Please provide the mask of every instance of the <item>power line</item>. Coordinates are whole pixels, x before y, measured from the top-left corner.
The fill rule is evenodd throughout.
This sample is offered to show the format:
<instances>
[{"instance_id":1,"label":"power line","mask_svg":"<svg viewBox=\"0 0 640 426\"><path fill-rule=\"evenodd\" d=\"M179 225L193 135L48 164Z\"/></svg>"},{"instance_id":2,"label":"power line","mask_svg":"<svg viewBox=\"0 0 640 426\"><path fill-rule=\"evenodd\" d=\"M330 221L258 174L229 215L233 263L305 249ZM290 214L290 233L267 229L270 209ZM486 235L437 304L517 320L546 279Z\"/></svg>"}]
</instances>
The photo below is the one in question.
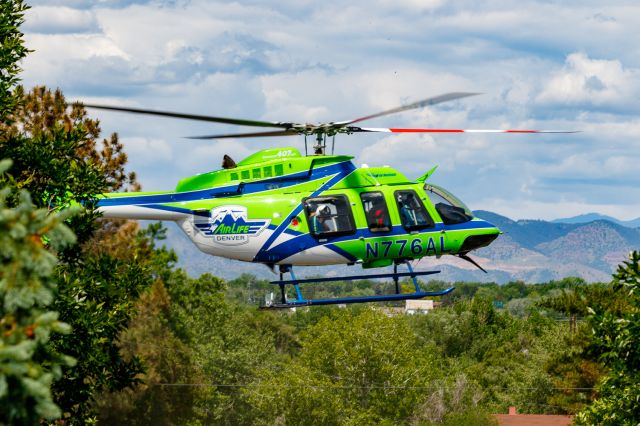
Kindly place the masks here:
<instances>
[{"instance_id":1,"label":"power line","mask_svg":"<svg viewBox=\"0 0 640 426\"><path fill-rule=\"evenodd\" d=\"M355 385L325 385L303 384L283 384L275 383L271 384L257 383L233 384L203 383L156 383L147 385L152 386L177 387L211 387L234 388L300 388L323 389L391 389L430 390L448 388L452 388L455 386L403 386L369 385L365 386ZM589 391L597 389L592 387L514 387L486 386L482 389L517 390L556 390Z\"/></svg>"}]
</instances>

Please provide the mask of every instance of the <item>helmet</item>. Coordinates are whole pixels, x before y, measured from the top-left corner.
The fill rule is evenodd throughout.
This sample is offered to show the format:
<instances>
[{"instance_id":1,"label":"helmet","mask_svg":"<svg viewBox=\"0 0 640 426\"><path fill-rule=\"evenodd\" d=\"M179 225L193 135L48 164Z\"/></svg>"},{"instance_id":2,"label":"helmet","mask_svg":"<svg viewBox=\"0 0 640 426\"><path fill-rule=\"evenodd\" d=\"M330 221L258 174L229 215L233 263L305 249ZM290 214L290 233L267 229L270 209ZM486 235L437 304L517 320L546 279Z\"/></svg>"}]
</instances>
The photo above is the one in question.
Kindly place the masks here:
<instances>
[{"instance_id":1,"label":"helmet","mask_svg":"<svg viewBox=\"0 0 640 426\"><path fill-rule=\"evenodd\" d=\"M324 204L320 204L317 208L315 213L317 216L324 215L324 216L332 214L331 213L331 211L328 205Z\"/></svg>"}]
</instances>

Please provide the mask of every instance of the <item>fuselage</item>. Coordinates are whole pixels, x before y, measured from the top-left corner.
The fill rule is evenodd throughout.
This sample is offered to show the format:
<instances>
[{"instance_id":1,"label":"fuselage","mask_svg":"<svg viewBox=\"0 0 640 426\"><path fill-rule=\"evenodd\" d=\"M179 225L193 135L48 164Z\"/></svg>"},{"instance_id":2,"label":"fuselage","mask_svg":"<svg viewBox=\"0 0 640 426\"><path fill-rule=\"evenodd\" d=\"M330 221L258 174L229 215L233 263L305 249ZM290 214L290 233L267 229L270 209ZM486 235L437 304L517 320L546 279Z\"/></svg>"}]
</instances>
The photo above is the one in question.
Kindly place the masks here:
<instances>
[{"instance_id":1,"label":"fuselage","mask_svg":"<svg viewBox=\"0 0 640 426\"><path fill-rule=\"evenodd\" d=\"M146 193L128 193L106 194L98 200L98 208L106 218L118 218L175 221L200 250L211 255L251 262L285 265L323 265L361 263L365 267L387 266L395 261L447 254L463 254L492 242L500 232L494 225L473 216L462 203L442 188L419 181L411 181L392 167L355 167L349 156L302 156L294 147L260 151L238 163L237 167L210 172L181 180L174 191Z\"/></svg>"}]
</instances>

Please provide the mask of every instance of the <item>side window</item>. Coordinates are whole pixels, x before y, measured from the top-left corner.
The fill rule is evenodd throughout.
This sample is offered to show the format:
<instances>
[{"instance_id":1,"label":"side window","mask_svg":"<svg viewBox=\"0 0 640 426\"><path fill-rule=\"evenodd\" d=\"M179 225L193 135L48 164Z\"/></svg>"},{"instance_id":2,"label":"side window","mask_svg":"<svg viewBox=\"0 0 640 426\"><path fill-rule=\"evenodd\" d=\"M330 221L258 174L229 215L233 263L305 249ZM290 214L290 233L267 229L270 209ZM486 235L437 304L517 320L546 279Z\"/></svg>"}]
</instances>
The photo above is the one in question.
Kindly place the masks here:
<instances>
[{"instance_id":1,"label":"side window","mask_svg":"<svg viewBox=\"0 0 640 426\"><path fill-rule=\"evenodd\" d=\"M312 198L307 198L303 203L311 234L317 237L324 237L355 233L355 226L349 202L346 196L342 195L333 196Z\"/></svg>"},{"instance_id":2,"label":"side window","mask_svg":"<svg viewBox=\"0 0 640 426\"><path fill-rule=\"evenodd\" d=\"M391 230L391 223L387 207L384 196L381 192L362 192L360 196L367 221L367 224L371 232L387 232Z\"/></svg>"},{"instance_id":3,"label":"side window","mask_svg":"<svg viewBox=\"0 0 640 426\"><path fill-rule=\"evenodd\" d=\"M395 197L402 224L407 230L418 230L433 227L434 223L432 219L428 214L421 200L413 190L395 191Z\"/></svg>"}]
</instances>

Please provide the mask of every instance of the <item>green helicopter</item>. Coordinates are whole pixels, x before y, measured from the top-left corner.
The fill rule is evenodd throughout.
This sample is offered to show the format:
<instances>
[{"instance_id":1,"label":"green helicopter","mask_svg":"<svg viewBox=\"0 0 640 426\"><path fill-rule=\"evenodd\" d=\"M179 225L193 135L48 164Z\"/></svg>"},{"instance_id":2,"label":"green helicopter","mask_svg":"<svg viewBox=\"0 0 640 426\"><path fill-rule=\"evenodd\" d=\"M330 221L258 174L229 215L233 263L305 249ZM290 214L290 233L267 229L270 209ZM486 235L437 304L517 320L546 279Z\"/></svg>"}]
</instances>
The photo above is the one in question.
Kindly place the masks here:
<instances>
[{"instance_id":1,"label":"green helicopter","mask_svg":"<svg viewBox=\"0 0 640 426\"><path fill-rule=\"evenodd\" d=\"M427 182L435 167L414 181L392 167L355 167L350 156L326 154L328 139L340 134L367 132L410 133L478 132L535 133L560 133L565 131L533 130L477 130L410 128L367 128L353 125L365 120L475 95L456 91L389 110L346 121L311 124L236 119L133 108L85 104L86 107L141 114L278 129L248 133L198 136L193 139L210 139L305 135L305 156L293 147L268 149L257 152L237 163L225 154L222 169L182 179L173 191L104 194L97 201L97 209L107 218L174 221L202 252L207 254L280 268L280 279L272 282L280 287L280 301L269 300L265 307L272 308L417 299L448 294L454 288L433 292L422 291L416 277L438 273L438 271L413 271L409 262L427 256L454 255L484 269L468 256L471 251L488 245L498 237L500 230L489 222L475 217L465 204L445 189ZM323 299L304 299L299 284L352 280L364 278L393 278L396 294L375 296ZM310 279L295 279L293 266L360 264L364 269L394 266L393 273ZM416 289L411 293L401 293L398 283L400 277L412 277ZM285 285L294 285L296 299L287 299ZM307 136L314 136L313 154L307 155ZM408 272L397 272L400 264L407 265ZM291 280L284 280L283 273L291 273Z\"/></svg>"}]
</instances>

